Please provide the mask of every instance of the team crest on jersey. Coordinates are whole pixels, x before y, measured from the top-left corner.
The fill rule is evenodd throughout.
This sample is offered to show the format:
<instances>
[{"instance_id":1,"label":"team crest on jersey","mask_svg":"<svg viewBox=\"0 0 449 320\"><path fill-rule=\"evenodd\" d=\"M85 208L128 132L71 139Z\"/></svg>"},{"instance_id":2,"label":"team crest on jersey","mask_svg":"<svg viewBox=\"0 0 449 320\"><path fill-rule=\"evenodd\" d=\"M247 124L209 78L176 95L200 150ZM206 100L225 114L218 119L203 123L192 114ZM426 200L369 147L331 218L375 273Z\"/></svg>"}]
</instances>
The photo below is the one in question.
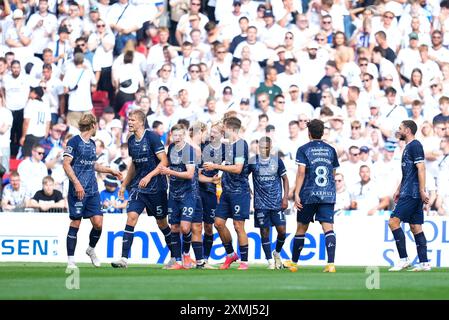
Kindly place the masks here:
<instances>
[{"instance_id":1,"label":"team crest on jersey","mask_svg":"<svg viewBox=\"0 0 449 320\"><path fill-rule=\"evenodd\" d=\"M68 153L72 153L73 151L73 147L69 146L66 147L66 152Z\"/></svg>"},{"instance_id":2,"label":"team crest on jersey","mask_svg":"<svg viewBox=\"0 0 449 320\"><path fill-rule=\"evenodd\" d=\"M148 145L144 144L142 146L142 151L145 152L147 151L147 146Z\"/></svg>"}]
</instances>

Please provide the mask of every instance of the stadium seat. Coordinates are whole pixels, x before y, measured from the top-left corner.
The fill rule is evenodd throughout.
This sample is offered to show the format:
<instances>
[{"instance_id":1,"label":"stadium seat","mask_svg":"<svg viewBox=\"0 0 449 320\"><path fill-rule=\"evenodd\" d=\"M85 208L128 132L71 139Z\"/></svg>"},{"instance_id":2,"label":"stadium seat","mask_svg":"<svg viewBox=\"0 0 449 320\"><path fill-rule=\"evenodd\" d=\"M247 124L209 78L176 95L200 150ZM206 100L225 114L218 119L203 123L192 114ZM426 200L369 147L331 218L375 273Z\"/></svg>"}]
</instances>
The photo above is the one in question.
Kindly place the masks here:
<instances>
[{"instance_id":1,"label":"stadium seat","mask_svg":"<svg viewBox=\"0 0 449 320\"><path fill-rule=\"evenodd\" d=\"M15 171L17 170L18 166L22 160L23 159L19 159L11 158L10 161L10 172Z\"/></svg>"}]
</instances>

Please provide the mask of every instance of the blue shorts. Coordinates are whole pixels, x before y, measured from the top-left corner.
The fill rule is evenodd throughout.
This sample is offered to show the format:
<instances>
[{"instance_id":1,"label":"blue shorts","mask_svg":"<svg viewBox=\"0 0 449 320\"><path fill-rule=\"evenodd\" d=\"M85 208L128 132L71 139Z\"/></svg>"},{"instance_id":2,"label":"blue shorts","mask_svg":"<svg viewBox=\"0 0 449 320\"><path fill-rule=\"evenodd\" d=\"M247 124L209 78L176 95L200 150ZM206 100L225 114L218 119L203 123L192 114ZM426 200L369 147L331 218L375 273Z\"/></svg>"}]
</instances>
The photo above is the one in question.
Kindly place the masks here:
<instances>
[{"instance_id":1,"label":"blue shorts","mask_svg":"<svg viewBox=\"0 0 449 320\"><path fill-rule=\"evenodd\" d=\"M104 215L101 211L101 206L99 193L98 192L93 195L88 196L84 196L83 200L79 200L75 195L68 194L68 198L69 216L71 220L79 220L82 218L86 219L96 215Z\"/></svg>"},{"instance_id":2,"label":"blue shorts","mask_svg":"<svg viewBox=\"0 0 449 320\"><path fill-rule=\"evenodd\" d=\"M409 196L403 196L405 197L400 197L393 212L392 211L391 217L395 217L399 218L403 222L414 224L424 224L423 201L419 198L413 198Z\"/></svg>"},{"instance_id":3,"label":"blue shorts","mask_svg":"<svg viewBox=\"0 0 449 320\"><path fill-rule=\"evenodd\" d=\"M181 223L181 221L186 221L192 223L202 223L202 210L196 210L197 200L199 198L195 198L193 194L189 194L182 199L174 199L169 197L168 202L169 223L172 225Z\"/></svg>"},{"instance_id":4,"label":"blue shorts","mask_svg":"<svg viewBox=\"0 0 449 320\"><path fill-rule=\"evenodd\" d=\"M314 222L314 219L320 222L330 223L333 224L334 222L334 203L315 203L313 204L303 204L303 208L297 211L297 222L304 224L309 224L310 222Z\"/></svg>"},{"instance_id":5,"label":"blue shorts","mask_svg":"<svg viewBox=\"0 0 449 320\"><path fill-rule=\"evenodd\" d=\"M249 219L250 203L250 192L246 193L240 194L222 193L221 195L220 200L215 213L215 217L222 218L220 219L226 220L230 218L237 221L241 221Z\"/></svg>"},{"instance_id":6,"label":"blue shorts","mask_svg":"<svg viewBox=\"0 0 449 320\"><path fill-rule=\"evenodd\" d=\"M135 212L140 215L145 208L148 216L153 216L159 220L163 219L167 216L168 212L167 207L167 196L166 192L161 192L154 194L143 193L136 189L132 189L129 196L129 201L127 207L127 212Z\"/></svg>"},{"instance_id":7,"label":"blue shorts","mask_svg":"<svg viewBox=\"0 0 449 320\"><path fill-rule=\"evenodd\" d=\"M210 192L200 191L201 201L202 199L203 213L203 222L207 224L213 224L214 222L215 215L215 211L217 207L217 199L216 195Z\"/></svg>"},{"instance_id":8,"label":"blue shorts","mask_svg":"<svg viewBox=\"0 0 449 320\"><path fill-rule=\"evenodd\" d=\"M286 222L284 212L281 210L264 210L256 209L254 215L254 224L256 228L270 228L273 226L286 226Z\"/></svg>"}]
</instances>

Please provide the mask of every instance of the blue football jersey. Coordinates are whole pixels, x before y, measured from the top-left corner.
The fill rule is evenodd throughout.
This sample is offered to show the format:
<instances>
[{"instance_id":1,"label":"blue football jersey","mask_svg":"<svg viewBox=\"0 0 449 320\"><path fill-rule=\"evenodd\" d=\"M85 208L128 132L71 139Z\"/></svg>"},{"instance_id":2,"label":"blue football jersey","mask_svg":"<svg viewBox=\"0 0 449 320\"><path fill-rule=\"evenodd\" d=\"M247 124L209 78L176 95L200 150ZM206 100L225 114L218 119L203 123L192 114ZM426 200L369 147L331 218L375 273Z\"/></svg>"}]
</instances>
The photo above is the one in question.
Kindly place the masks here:
<instances>
[{"instance_id":1,"label":"blue football jersey","mask_svg":"<svg viewBox=\"0 0 449 320\"><path fill-rule=\"evenodd\" d=\"M401 162L402 164L402 176L400 192L400 196L410 196L414 198L420 198L419 186L418 171L416 164L424 161L424 152L422 144L418 140L414 140L409 143L406 146L403 153Z\"/></svg>"},{"instance_id":2,"label":"blue football jersey","mask_svg":"<svg viewBox=\"0 0 449 320\"><path fill-rule=\"evenodd\" d=\"M140 192L152 194L167 190L167 181L166 177L162 175L158 175L152 178L145 188L140 188L138 186L139 182L149 173L155 169L160 163L159 159L157 158L157 154L165 151L165 150L158 135L151 131L145 130L142 138L138 141L135 135L131 135L128 140L128 147L129 153L135 167L135 175L131 181L129 187L131 189L138 188Z\"/></svg>"},{"instance_id":3,"label":"blue football jersey","mask_svg":"<svg viewBox=\"0 0 449 320\"><path fill-rule=\"evenodd\" d=\"M310 141L310 142L298 148L296 156L296 164L302 166L306 167L305 179L300 192L301 202L304 204L329 203L335 203L336 199L336 189L333 171L339 167L338 157L334 148L328 144L322 141Z\"/></svg>"},{"instance_id":4,"label":"blue football jersey","mask_svg":"<svg viewBox=\"0 0 449 320\"><path fill-rule=\"evenodd\" d=\"M168 160L170 169L179 172L183 172L187 171L187 165L195 165L196 159L195 151L192 146L186 143L181 150L176 150L175 144L171 143L168 149ZM196 192L195 176L191 179L182 179L171 175L169 179L170 183L169 193L171 198L176 199L183 199L186 194Z\"/></svg>"},{"instance_id":5,"label":"blue football jersey","mask_svg":"<svg viewBox=\"0 0 449 320\"><path fill-rule=\"evenodd\" d=\"M282 160L278 157L274 156L264 159L259 156L257 156L250 159L249 170L252 174L254 189L254 208L262 210L281 210L283 190L282 189L282 178L280 178L286 174L286 169Z\"/></svg>"},{"instance_id":6,"label":"blue football jersey","mask_svg":"<svg viewBox=\"0 0 449 320\"><path fill-rule=\"evenodd\" d=\"M223 192L234 193L234 194L249 193L249 184L248 179L249 171L248 166L249 150L247 142L244 139L240 139L235 142L231 144L222 144L222 160L228 165L243 164L243 168L240 174L234 174L226 172L223 172L222 181L222 186Z\"/></svg>"},{"instance_id":7,"label":"blue football jersey","mask_svg":"<svg viewBox=\"0 0 449 320\"><path fill-rule=\"evenodd\" d=\"M96 147L95 142L90 138L88 142L83 140L80 135L76 135L68 141L63 156L67 156L72 158L71 166L76 176L84 189L85 195L90 196L98 192L98 187L94 168L96 160ZM73 183L70 180L69 187L69 192L72 196L76 196Z\"/></svg>"},{"instance_id":8,"label":"blue football jersey","mask_svg":"<svg viewBox=\"0 0 449 320\"><path fill-rule=\"evenodd\" d=\"M223 149L221 143L216 149L209 143L205 143L207 144L202 144L201 148L202 152L201 165L206 162L211 162L215 164L222 164L222 151ZM215 194L216 192L216 185L213 183L200 183L200 190L208 192ZM202 174L207 177L212 177L218 174L219 170L202 170Z\"/></svg>"}]
</instances>

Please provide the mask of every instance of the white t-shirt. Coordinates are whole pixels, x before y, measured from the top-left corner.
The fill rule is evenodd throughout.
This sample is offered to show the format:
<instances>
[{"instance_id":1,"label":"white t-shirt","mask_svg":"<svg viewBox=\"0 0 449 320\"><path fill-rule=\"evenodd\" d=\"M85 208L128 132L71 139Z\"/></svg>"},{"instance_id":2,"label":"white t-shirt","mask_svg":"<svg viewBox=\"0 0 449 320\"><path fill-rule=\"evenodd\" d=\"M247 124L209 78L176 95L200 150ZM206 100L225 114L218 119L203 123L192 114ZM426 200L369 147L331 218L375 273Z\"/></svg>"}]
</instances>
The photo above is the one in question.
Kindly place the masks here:
<instances>
[{"instance_id":1,"label":"white t-shirt","mask_svg":"<svg viewBox=\"0 0 449 320\"><path fill-rule=\"evenodd\" d=\"M100 44L100 38L98 34L94 32L89 37L88 42L89 44L94 43L99 43L95 51L93 58L93 71L101 71L102 68L111 67L113 63L113 46L115 43L115 38L112 32L107 32ZM103 44L104 43L112 44L112 48L108 51L105 51Z\"/></svg>"},{"instance_id":2,"label":"white t-shirt","mask_svg":"<svg viewBox=\"0 0 449 320\"><path fill-rule=\"evenodd\" d=\"M38 11L30 16L28 21L27 26L32 31L31 36L31 46L34 53L42 53L43 49L47 48L52 38L52 34L56 31L57 25L57 20L56 16L50 13L45 16L41 16ZM34 29L42 19L43 25Z\"/></svg>"},{"instance_id":3,"label":"white t-shirt","mask_svg":"<svg viewBox=\"0 0 449 320\"><path fill-rule=\"evenodd\" d=\"M26 134L28 135L32 135L36 137L41 137L45 136L46 132L47 123L51 121L51 115L50 108L49 104L39 100L31 99L27 101L24 111L24 119L30 119L28 128Z\"/></svg>"},{"instance_id":4,"label":"white t-shirt","mask_svg":"<svg viewBox=\"0 0 449 320\"><path fill-rule=\"evenodd\" d=\"M72 89L76 86L78 81L78 87L76 90L69 92L68 109L70 111L88 111L93 108L91 96L91 85L95 85L96 81L95 76L91 70L86 68L69 68L66 73L64 77L63 82L64 87Z\"/></svg>"},{"instance_id":5,"label":"white t-shirt","mask_svg":"<svg viewBox=\"0 0 449 320\"><path fill-rule=\"evenodd\" d=\"M3 80L5 91L5 95L6 105L11 111L15 111L22 110L26 105L29 93L31 82L30 78L26 74L22 73L15 79L10 73L6 75Z\"/></svg>"},{"instance_id":6,"label":"white t-shirt","mask_svg":"<svg viewBox=\"0 0 449 320\"><path fill-rule=\"evenodd\" d=\"M0 148L3 148L10 147L10 141L11 129L13 121L12 112L8 109L4 107L0 107L0 126L1 126L5 124L9 127L4 134L0 134Z\"/></svg>"},{"instance_id":7,"label":"white t-shirt","mask_svg":"<svg viewBox=\"0 0 449 320\"><path fill-rule=\"evenodd\" d=\"M18 167L18 172L20 176L21 184L26 190L26 195L31 198L38 191L42 189L42 181L44 177L48 175L48 171L46 165L42 162L33 162L32 158L28 158L20 163Z\"/></svg>"}]
</instances>

